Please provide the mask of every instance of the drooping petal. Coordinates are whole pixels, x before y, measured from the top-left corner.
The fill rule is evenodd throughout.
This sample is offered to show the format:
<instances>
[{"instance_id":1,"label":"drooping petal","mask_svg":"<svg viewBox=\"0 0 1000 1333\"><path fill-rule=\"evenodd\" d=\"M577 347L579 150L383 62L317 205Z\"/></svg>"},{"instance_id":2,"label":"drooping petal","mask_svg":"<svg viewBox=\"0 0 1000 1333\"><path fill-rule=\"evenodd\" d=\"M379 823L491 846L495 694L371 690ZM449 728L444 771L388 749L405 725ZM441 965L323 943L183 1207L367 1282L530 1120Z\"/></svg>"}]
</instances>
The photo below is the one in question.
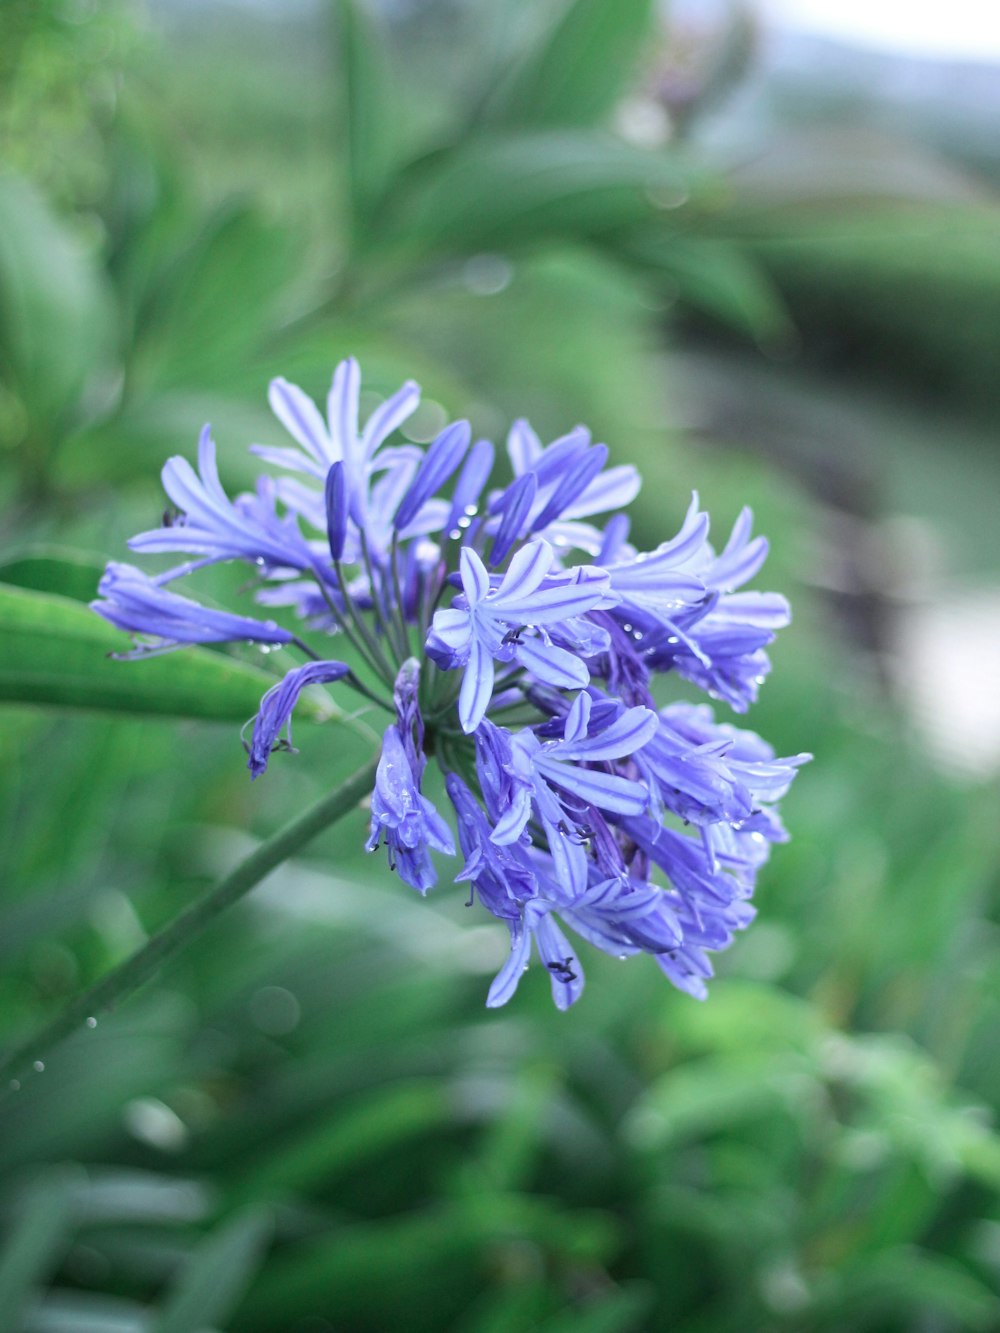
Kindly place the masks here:
<instances>
[{"instance_id":1,"label":"drooping petal","mask_svg":"<svg viewBox=\"0 0 1000 1333\"><path fill-rule=\"evenodd\" d=\"M290 718L303 689L312 684L336 682L347 675L350 669L345 663L334 661L311 662L289 671L281 682L272 687L263 697L255 722L247 766L250 770L252 778L258 777L266 770L269 757L276 744L281 730L288 725L288 745L291 745Z\"/></svg>"}]
</instances>

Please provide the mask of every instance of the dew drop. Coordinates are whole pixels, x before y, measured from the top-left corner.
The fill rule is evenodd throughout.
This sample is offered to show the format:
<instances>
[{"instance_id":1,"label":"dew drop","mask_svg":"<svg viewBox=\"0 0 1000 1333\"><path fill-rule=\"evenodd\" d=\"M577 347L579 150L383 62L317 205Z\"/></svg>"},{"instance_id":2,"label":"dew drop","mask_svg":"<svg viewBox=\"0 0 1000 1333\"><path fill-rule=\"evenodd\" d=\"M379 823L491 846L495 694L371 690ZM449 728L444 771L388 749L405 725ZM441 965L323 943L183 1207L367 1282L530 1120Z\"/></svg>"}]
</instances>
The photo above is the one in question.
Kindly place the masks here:
<instances>
[{"instance_id":1,"label":"dew drop","mask_svg":"<svg viewBox=\"0 0 1000 1333\"><path fill-rule=\"evenodd\" d=\"M628 961L628 955L623 953L618 955L617 956L619 961Z\"/></svg>"},{"instance_id":2,"label":"dew drop","mask_svg":"<svg viewBox=\"0 0 1000 1333\"><path fill-rule=\"evenodd\" d=\"M20 1090L21 1086L20 1080L13 1078L10 1082L9 1086L11 1090L16 1092Z\"/></svg>"},{"instance_id":3,"label":"dew drop","mask_svg":"<svg viewBox=\"0 0 1000 1333\"><path fill-rule=\"evenodd\" d=\"M40 1060L36 1060L33 1064L33 1069L39 1073L44 1072L45 1068L44 1062Z\"/></svg>"},{"instance_id":4,"label":"dew drop","mask_svg":"<svg viewBox=\"0 0 1000 1333\"><path fill-rule=\"evenodd\" d=\"M478 513L478 505L472 504L464 506L464 513L470 519Z\"/></svg>"},{"instance_id":5,"label":"dew drop","mask_svg":"<svg viewBox=\"0 0 1000 1333\"><path fill-rule=\"evenodd\" d=\"M87 1028L92 1029L97 1028L97 1018L93 1016L89 1016L86 1020L86 1024Z\"/></svg>"}]
</instances>

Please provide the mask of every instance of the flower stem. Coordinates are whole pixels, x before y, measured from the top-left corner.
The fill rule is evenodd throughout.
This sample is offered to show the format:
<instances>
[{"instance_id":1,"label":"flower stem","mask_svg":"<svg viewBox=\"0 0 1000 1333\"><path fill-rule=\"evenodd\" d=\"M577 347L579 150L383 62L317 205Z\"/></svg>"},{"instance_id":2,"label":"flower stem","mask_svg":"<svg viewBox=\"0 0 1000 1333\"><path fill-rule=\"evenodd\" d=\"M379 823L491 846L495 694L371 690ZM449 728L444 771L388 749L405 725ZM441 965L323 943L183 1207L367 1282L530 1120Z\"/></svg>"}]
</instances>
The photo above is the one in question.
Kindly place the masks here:
<instances>
[{"instance_id":1,"label":"flower stem","mask_svg":"<svg viewBox=\"0 0 1000 1333\"><path fill-rule=\"evenodd\" d=\"M377 755L254 850L200 898L154 935L138 950L69 1003L62 1012L28 1042L10 1052L0 1062L0 1097L18 1087L17 1079L40 1064L40 1058L72 1032L95 1024L87 1022L122 1002L151 979L162 966L202 932L226 909L241 899L277 867L323 831L353 811L362 797L371 792L377 765Z\"/></svg>"}]
</instances>

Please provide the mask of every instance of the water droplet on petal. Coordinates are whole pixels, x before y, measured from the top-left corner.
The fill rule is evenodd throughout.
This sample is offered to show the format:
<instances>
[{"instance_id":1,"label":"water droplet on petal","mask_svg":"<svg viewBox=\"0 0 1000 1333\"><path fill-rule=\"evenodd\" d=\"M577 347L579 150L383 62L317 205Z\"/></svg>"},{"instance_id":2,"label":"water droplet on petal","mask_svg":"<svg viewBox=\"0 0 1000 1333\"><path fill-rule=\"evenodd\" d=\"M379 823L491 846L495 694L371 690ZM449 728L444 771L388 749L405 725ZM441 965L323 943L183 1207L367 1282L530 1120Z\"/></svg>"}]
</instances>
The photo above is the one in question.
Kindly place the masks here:
<instances>
[{"instance_id":1,"label":"water droplet on petal","mask_svg":"<svg viewBox=\"0 0 1000 1333\"><path fill-rule=\"evenodd\" d=\"M97 1018L93 1016L89 1016L86 1020L86 1024L87 1028L92 1029L97 1028Z\"/></svg>"},{"instance_id":2,"label":"water droplet on petal","mask_svg":"<svg viewBox=\"0 0 1000 1333\"><path fill-rule=\"evenodd\" d=\"M40 1060L36 1060L33 1064L33 1069L39 1073L44 1072L45 1068L44 1062Z\"/></svg>"}]
</instances>

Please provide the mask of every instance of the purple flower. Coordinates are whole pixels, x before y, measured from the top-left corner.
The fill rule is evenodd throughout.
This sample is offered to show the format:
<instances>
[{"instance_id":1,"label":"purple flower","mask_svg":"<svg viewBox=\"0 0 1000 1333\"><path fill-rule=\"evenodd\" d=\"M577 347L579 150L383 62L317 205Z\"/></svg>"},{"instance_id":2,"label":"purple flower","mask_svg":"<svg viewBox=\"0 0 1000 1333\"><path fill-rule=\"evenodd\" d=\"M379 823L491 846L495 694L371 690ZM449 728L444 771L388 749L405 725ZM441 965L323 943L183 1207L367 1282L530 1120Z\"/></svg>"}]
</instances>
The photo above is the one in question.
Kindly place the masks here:
<instances>
[{"instance_id":1,"label":"purple flower","mask_svg":"<svg viewBox=\"0 0 1000 1333\"><path fill-rule=\"evenodd\" d=\"M136 567L124 563L110 562L97 587L102 599L91 603L92 608L112 625L139 637L132 652L123 656L141 657L187 644L239 641L280 645L291 642L295 636L272 621L265 622L223 611L212 610L171 591Z\"/></svg>"},{"instance_id":2,"label":"purple flower","mask_svg":"<svg viewBox=\"0 0 1000 1333\"><path fill-rule=\"evenodd\" d=\"M368 851L376 850L383 838L387 846L390 868L396 870L406 882L423 894L436 883L437 877L428 852L432 849L446 855L454 855L454 845L449 828L431 803L420 791L420 773L415 772L398 725L390 725L385 731L372 799L372 814L370 836L366 846Z\"/></svg>"},{"instance_id":3,"label":"purple flower","mask_svg":"<svg viewBox=\"0 0 1000 1333\"><path fill-rule=\"evenodd\" d=\"M256 454L285 473L232 500L222 488L207 427L199 443L198 471L180 457L167 462L162 479L177 516L132 541L136 551L184 553L187 562L155 578L125 565L109 565L95 610L138 638L134 656L191 642L248 641L288 644L308 657L265 694L253 726L248 767L258 777L275 749L291 749L291 716L303 687L338 681L388 713L372 799L369 851L386 844L390 866L423 895L437 882L432 853L453 857L456 840L423 788L431 756L443 772L463 860L454 880L509 931L511 950L487 993L491 1008L511 999L534 951L549 975L554 1002L565 1010L580 996L584 982L577 941L619 958L648 953L674 985L701 999L712 971L710 958L753 920L756 880L774 845L787 837L777 807L807 755L780 758L755 734L718 720L704 704L654 705L657 676L672 672L744 712L770 668L766 648L790 616L784 597L746 588L767 557L767 544L744 509L720 554L709 544L709 520L694 495L678 533L648 553L635 549L622 509L640 488L634 466L608 466L609 451L580 426L544 446L524 420L514 424L506 444L514 480L491 488L494 445L471 439L467 422L448 424L427 449L391 438L419 403L419 388L409 381L360 424L360 369L352 358L337 366L324 411L284 378L272 381L268 399L294 445L253 447ZM304 638L269 622L206 608L166 587L203 565L233 560L245 563L258 604L293 608ZM337 634L337 659L322 649L329 634Z\"/></svg>"},{"instance_id":4,"label":"purple flower","mask_svg":"<svg viewBox=\"0 0 1000 1333\"><path fill-rule=\"evenodd\" d=\"M475 732L489 705L495 678L495 663L516 661L540 680L559 688L580 688L589 681L589 672L582 660L551 642L545 635L523 638L526 631L553 626L597 607L608 598L608 577L603 571L587 566L578 567L568 576L553 573L553 550L543 539L523 546L513 557L498 587L492 589L489 573L477 554L467 546L461 550L461 578L465 605L436 613L427 644L428 654L443 667L461 665L466 668L458 701L458 716L465 733Z\"/></svg>"},{"instance_id":5,"label":"purple flower","mask_svg":"<svg viewBox=\"0 0 1000 1333\"><path fill-rule=\"evenodd\" d=\"M256 495L244 495L231 502L220 484L211 430L206 425L198 443L198 474L182 456L169 459L162 471L163 488L180 513L167 526L137 535L129 543L132 550L146 552L186 552L204 555L204 563L238 558L274 569L306 570L313 566L313 556L294 519L278 517L275 506L276 490L269 478L261 478Z\"/></svg>"}]
</instances>

